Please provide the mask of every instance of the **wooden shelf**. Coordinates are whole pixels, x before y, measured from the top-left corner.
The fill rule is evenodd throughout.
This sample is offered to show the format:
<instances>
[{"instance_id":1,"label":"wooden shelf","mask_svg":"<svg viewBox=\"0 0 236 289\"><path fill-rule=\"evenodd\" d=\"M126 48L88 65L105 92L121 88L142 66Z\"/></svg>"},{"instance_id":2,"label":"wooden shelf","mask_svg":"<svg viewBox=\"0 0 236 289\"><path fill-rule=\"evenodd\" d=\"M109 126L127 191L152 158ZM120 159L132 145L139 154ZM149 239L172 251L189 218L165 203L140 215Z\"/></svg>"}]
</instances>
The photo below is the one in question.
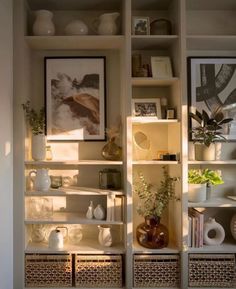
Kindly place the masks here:
<instances>
[{"instance_id":1,"label":"wooden shelf","mask_svg":"<svg viewBox=\"0 0 236 289\"><path fill-rule=\"evenodd\" d=\"M133 254L140 254L138 253L147 254L154 254L152 253L159 254L174 254L179 253L180 250L174 245L173 244L169 244L168 247L161 249L152 249L146 248L140 245L139 244L135 239L133 242Z\"/></svg>"},{"instance_id":2,"label":"wooden shelf","mask_svg":"<svg viewBox=\"0 0 236 289\"><path fill-rule=\"evenodd\" d=\"M188 35L186 39L187 47L188 50L236 50L236 35Z\"/></svg>"},{"instance_id":3,"label":"wooden shelf","mask_svg":"<svg viewBox=\"0 0 236 289\"><path fill-rule=\"evenodd\" d=\"M106 165L104 166L111 165L121 165L124 163L121 161L116 161L98 160L74 160L69 161L61 160L54 160L52 161L25 161L25 165L28 166L44 166L48 167L53 166L61 166L66 165L64 166L69 166L92 165Z\"/></svg>"},{"instance_id":4,"label":"wooden shelf","mask_svg":"<svg viewBox=\"0 0 236 289\"><path fill-rule=\"evenodd\" d=\"M214 246L210 246L204 245L203 247L199 248L188 248L188 253L231 253L229 252L235 253L236 246L235 241L232 240L232 242L227 242L227 241L220 245Z\"/></svg>"},{"instance_id":5,"label":"wooden shelf","mask_svg":"<svg viewBox=\"0 0 236 289\"><path fill-rule=\"evenodd\" d=\"M236 207L236 201L226 198L222 197L218 197L216 198L212 198L209 200L203 201L205 202L195 203L189 202L188 205L188 207L201 207L205 208L210 207L208 208L220 207L218 208Z\"/></svg>"},{"instance_id":6,"label":"wooden shelf","mask_svg":"<svg viewBox=\"0 0 236 289\"><path fill-rule=\"evenodd\" d=\"M201 161L189 160L188 163L190 165L236 165L236 160L223 160L207 161Z\"/></svg>"},{"instance_id":7,"label":"wooden shelf","mask_svg":"<svg viewBox=\"0 0 236 289\"><path fill-rule=\"evenodd\" d=\"M82 187L71 187L67 188L51 189L47 191L26 191L25 195L28 196L60 196L79 195L111 195L109 194L118 195L124 195L124 192L119 190L120 191L112 190L106 190L94 188Z\"/></svg>"},{"instance_id":8,"label":"wooden shelf","mask_svg":"<svg viewBox=\"0 0 236 289\"><path fill-rule=\"evenodd\" d=\"M178 39L178 36L176 35L133 35L131 36L132 44L132 49L135 50L145 50L158 49L166 49L173 45Z\"/></svg>"},{"instance_id":9,"label":"wooden shelf","mask_svg":"<svg viewBox=\"0 0 236 289\"><path fill-rule=\"evenodd\" d=\"M171 86L175 84L175 83L179 81L179 78L175 77L167 78L162 78L144 77L133 77L131 81L132 82L132 86L138 87L141 86L147 87L158 86Z\"/></svg>"},{"instance_id":10,"label":"wooden shelf","mask_svg":"<svg viewBox=\"0 0 236 289\"><path fill-rule=\"evenodd\" d=\"M111 247L105 247L100 245L97 240L91 240L85 239L87 240L81 240L78 245L72 245L68 243L65 243L65 245L63 249L59 250L53 250L49 248L47 243L35 243L29 242L25 250L25 253L50 253L54 254L61 253L70 253L91 254L122 254L125 252L125 248L121 245L123 244L118 244L114 243Z\"/></svg>"},{"instance_id":11,"label":"wooden shelf","mask_svg":"<svg viewBox=\"0 0 236 289\"><path fill-rule=\"evenodd\" d=\"M88 49L95 50L102 49L100 50L115 49L121 49L124 44L124 36L120 35L111 36L97 35L81 35L79 36L25 36L25 40L31 49L36 50L69 50Z\"/></svg>"},{"instance_id":12,"label":"wooden shelf","mask_svg":"<svg viewBox=\"0 0 236 289\"><path fill-rule=\"evenodd\" d=\"M121 225L124 223L121 221L111 221L92 219L87 219L85 215L86 215L86 211L85 213L81 213L61 212L54 212L52 217L46 219L42 218L32 219L25 218L25 223L26 225L31 224L81 224L100 225L98 224L107 225Z\"/></svg>"},{"instance_id":13,"label":"wooden shelf","mask_svg":"<svg viewBox=\"0 0 236 289\"><path fill-rule=\"evenodd\" d=\"M154 123L159 124L169 124L176 123L180 122L176 119L159 119L156 117L132 117L132 122L134 125L137 124L149 124L153 123L154 125Z\"/></svg>"},{"instance_id":14,"label":"wooden shelf","mask_svg":"<svg viewBox=\"0 0 236 289\"><path fill-rule=\"evenodd\" d=\"M132 163L134 165L171 165L169 164L175 165L179 164L179 161L169 161L153 160L133 160Z\"/></svg>"}]
</instances>

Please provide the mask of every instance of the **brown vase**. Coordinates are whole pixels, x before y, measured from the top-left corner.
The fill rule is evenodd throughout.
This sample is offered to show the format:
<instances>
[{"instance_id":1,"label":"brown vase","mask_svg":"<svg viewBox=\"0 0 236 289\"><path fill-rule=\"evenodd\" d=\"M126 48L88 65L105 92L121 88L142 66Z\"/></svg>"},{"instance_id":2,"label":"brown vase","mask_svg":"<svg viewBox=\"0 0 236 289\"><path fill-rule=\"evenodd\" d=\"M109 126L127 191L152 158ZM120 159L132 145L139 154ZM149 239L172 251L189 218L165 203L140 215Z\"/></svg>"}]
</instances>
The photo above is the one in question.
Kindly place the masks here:
<instances>
[{"instance_id":1,"label":"brown vase","mask_svg":"<svg viewBox=\"0 0 236 289\"><path fill-rule=\"evenodd\" d=\"M168 229L162 224L160 222L160 217L145 217L145 222L141 223L137 228L136 231L136 235L138 243L142 246L147 248L156 249L160 249L166 247L167 247L169 239Z\"/></svg>"},{"instance_id":2,"label":"brown vase","mask_svg":"<svg viewBox=\"0 0 236 289\"><path fill-rule=\"evenodd\" d=\"M122 154L122 150L120 146L115 143L115 138L111 138L102 149L102 155L104 159L113 161L120 160L121 160Z\"/></svg>"}]
</instances>

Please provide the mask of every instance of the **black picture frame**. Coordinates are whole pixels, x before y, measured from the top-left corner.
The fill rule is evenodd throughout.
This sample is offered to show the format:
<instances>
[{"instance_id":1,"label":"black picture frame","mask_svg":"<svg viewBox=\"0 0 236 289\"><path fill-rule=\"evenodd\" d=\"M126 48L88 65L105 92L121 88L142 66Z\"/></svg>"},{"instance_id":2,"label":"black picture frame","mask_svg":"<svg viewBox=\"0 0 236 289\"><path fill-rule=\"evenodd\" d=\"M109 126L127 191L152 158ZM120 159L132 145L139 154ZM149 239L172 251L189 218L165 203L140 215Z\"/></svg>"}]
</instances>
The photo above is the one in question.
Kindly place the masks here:
<instances>
[{"instance_id":1,"label":"black picture frame","mask_svg":"<svg viewBox=\"0 0 236 289\"><path fill-rule=\"evenodd\" d=\"M48 140L97 141L104 141L106 138L105 134L106 122L106 56L77 56L75 57L44 57L45 81L45 96L46 118L46 132Z\"/></svg>"},{"instance_id":2,"label":"black picture frame","mask_svg":"<svg viewBox=\"0 0 236 289\"><path fill-rule=\"evenodd\" d=\"M233 118L233 121L225 125L222 132L224 137L229 141L236 141L236 57L201 57L196 56L192 57L188 57L187 60L188 91L188 111L194 112L197 110L201 112L204 110L210 115L217 111L222 111L225 118ZM194 121L189 118L189 131L194 125ZM189 140L192 141L192 134L189 133Z\"/></svg>"}]
</instances>

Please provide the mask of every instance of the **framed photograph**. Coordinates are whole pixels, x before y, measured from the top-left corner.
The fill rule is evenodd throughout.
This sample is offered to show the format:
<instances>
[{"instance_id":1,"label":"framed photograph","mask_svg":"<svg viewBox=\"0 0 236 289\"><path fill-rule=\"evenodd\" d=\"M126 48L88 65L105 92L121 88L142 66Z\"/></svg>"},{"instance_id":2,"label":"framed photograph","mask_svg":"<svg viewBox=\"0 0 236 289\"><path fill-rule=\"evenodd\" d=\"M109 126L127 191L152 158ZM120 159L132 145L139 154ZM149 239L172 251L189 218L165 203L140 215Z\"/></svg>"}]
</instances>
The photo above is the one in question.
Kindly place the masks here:
<instances>
[{"instance_id":1,"label":"framed photograph","mask_svg":"<svg viewBox=\"0 0 236 289\"><path fill-rule=\"evenodd\" d=\"M150 33L150 24L149 17L132 17L132 30L134 35L149 35Z\"/></svg>"},{"instance_id":2,"label":"framed photograph","mask_svg":"<svg viewBox=\"0 0 236 289\"><path fill-rule=\"evenodd\" d=\"M188 91L189 111L195 112L197 110L202 112L203 108L210 116L213 113L222 112L225 118L233 118L233 121L228 124L225 124L222 132L224 137L229 140L234 141L236 140L236 58L232 57L188 57ZM190 128L195 124L191 121L189 124ZM192 136L189 137L192 141Z\"/></svg>"},{"instance_id":3,"label":"framed photograph","mask_svg":"<svg viewBox=\"0 0 236 289\"><path fill-rule=\"evenodd\" d=\"M47 139L52 140L105 140L105 123L106 119L105 106L106 91L105 86L105 57L45 57L45 91L46 113L46 127Z\"/></svg>"},{"instance_id":4,"label":"framed photograph","mask_svg":"<svg viewBox=\"0 0 236 289\"><path fill-rule=\"evenodd\" d=\"M132 115L136 117L155 117L159 119L161 119L161 112L160 99L158 98L148 98L146 99L133 99L132 102Z\"/></svg>"},{"instance_id":5,"label":"framed photograph","mask_svg":"<svg viewBox=\"0 0 236 289\"><path fill-rule=\"evenodd\" d=\"M151 65L152 77L155 78L168 78L173 76L172 71L171 62L170 57L162 57L152 56L151 59Z\"/></svg>"}]
</instances>

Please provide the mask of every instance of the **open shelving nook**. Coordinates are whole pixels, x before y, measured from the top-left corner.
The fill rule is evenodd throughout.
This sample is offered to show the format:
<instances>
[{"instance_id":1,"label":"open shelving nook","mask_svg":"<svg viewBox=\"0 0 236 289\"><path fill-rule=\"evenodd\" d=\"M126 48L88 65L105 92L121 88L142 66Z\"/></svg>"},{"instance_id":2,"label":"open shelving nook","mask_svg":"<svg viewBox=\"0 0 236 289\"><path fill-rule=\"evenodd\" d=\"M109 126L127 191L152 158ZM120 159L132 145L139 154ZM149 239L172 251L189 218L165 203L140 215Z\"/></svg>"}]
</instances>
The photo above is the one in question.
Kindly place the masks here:
<instances>
[{"instance_id":1,"label":"open shelving nook","mask_svg":"<svg viewBox=\"0 0 236 289\"><path fill-rule=\"evenodd\" d=\"M236 202L225 197L230 193L234 196L236 161L234 155L236 146L234 142L222 144L222 155L215 161L194 161L189 154L192 144L188 142L187 56L229 56L236 55L236 28L235 21L236 4L234 0L197 0L83 0L14 0L15 38L14 79L14 111L15 119L14 126L15 152L14 167L15 173L14 188L15 216L15 235L19 236L15 245L15 268L16 274L15 285L16 289L25 287L25 256L37 255L42 256L68 255L74 260L77 255L105 257L118 258L122 269L122 285L116 287L128 289L141 288L197 288L189 285L189 257L193 254L215 254L235 255L236 244L230 235L228 222L236 211ZM25 122L21 104L30 99L33 106L37 109L44 105L44 58L53 56L106 56L106 127L112 127L121 117L122 131L119 143L122 147L122 159L118 161L107 161L102 158L101 151L106 141L90 141L50 142L54 158L50 161L35 161L31 160L30 131ZM140 246L136 239L136 228L144 220L136 213L139 201L133 190L139 172L143 173L147 181L158 187L162 179L162 166L166 166L169 174L180 179L176 184L177 201L171 201L161 220L168 227L170 240L168 247L161 249L150 249ZM188 247L188 208L203 208L206 218L217 215L226 228L227 237L221 246L204 246L200 248ZM225 185L215 190L214 198L200 203L188 203L188 191L187 174L189 168L207 168L220 169L225 179ZM156 79L150 75L141 77L132 75L132 54L140 54L143 62L151 66L150 56L167 56L171 58L172 76ZM175 115L173 119L150 117L137 117L132 115L132 105L133 99L165 98L170 108L174 109ZM58 226L67 226L71 232L75 229L81 229L83 236L82 241L76 243L71 234L62 250L49 249L47 237L39 242L32 241L32 233L37 226L45 226L45 236ZM73 186L45 191L35 191L29 179L29 171L48 167L50 175L62 175L74 179ZM150 23L157 18L168 18L172 24L172 31L170 35L137 35L133 34L132 17L149 17ZM53 12L56 29L56 36L34 36L32 32L35 10L47 9ZM93 20L100 15L109 12L119 12L119 31L117 35L97 35L92 26ZM117 198L119 206L114 219L97 220L85 218L86 211L91 199L96 204L101 203L107 210L111 198ZM108 168L122 172L121 189L112 191L99 189L99 172ZM156 280L166 280L166 284L160 283L161 287L152 280L138 280L136 272L139 262L145 262L144 274L162 271L153 267L155 262L157 268L166 264L165 271L172 270L173 283L169 283L164 276L155 276ZM37 217L28 214L30 202L38 198L52 200L54 204L53 215ZM87 23L89 28L88 35L67 36L64 32L65 25L74 18L80 19ZM145 156L137 155L133 136L139 130L150 139L150 149ZM98 225L111 226L114 243L110 248L98 244ZM161 153L169 153L176 156L176 160L165 160L158 158ZM210 285L202 288L215 288L214 284ZM107 286L98 285L100 289ZM230 286L224 288L235 288Z\"/></svg>"}]
</instances>

